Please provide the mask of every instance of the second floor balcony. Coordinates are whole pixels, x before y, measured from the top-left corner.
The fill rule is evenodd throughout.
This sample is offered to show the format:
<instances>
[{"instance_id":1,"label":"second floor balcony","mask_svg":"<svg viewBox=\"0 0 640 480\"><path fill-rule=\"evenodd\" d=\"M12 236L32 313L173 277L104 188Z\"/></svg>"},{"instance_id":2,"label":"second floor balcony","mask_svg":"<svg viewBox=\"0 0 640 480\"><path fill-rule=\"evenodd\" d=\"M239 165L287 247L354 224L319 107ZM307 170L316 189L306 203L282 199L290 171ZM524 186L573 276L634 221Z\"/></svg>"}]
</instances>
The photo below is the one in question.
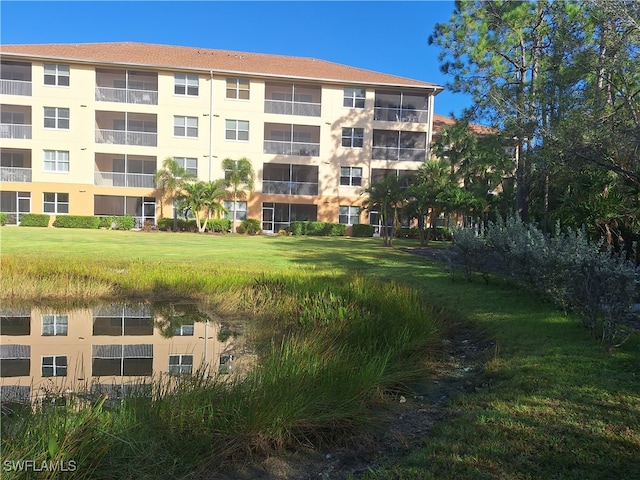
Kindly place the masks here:
<instances>
[{"instance_id":1,"label":"second floor balcony","mask_svg":"<svg viewBox=\"0 0 640 480\"><path fill-rule=\"evenodd\" d=\"M100 153L96 154L94 174L94 185L99 186L136 188L144 188L148 189L157 188L154 177L156 169L156 161L155 157L128 155L113 155Z\"/></svg>"},{"instance_id":2,"label":"second floor balcony","mask_svg":"<svg viewBox=\"0 0 640 480\"><path fill-rule=\"evenodd\" d=\"M15 182L28 183L32 182L32 174L31 151L23 149L2 149L1 152L0 175L0 182Z\"/></svg>"},{"instance_id":3,"label":"second floor balcony","mask_svg":"<svg viewBox=\"0 0 640 480\"><path fill-rule=\"evenodd\" d=\"M291 195L318 195L319 188L318 175L318 167L314 166L279 164L264 164L263 170L262 193L268 194Z\"/></svg>"},{"instance_id":4,"label":"second floor balcony","mask_svg":"<svg viewBox=\"0 0 640 480\"><path fill-rule=\"evenodd\" d=\"M32 183L32 168L16 167L8 167L2 166L0 169L0 182L13 182Z\"/></svg>"}]
</instances>

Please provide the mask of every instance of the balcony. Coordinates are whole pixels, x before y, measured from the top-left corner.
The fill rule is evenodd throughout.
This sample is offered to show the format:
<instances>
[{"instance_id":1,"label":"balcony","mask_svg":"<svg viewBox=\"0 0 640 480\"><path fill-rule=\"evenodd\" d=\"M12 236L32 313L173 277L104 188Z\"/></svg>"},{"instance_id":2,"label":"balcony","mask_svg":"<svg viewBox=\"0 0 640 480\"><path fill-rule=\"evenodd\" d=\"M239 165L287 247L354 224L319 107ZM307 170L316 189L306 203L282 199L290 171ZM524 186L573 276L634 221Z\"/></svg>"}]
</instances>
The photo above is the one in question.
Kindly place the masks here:
<instances>
[{"instance_id":1,"label":"balcony","mask_svg":"<svg viewBox=\"0 0 640 480\"><path fill-rule=\"evenodd\" d=\"M115 102L120 103L137 104L158 105L158 90L157 73L103 69L96 69L96 80L95 97L96 101Z\"/></svg>"},{"instance_id":2,"label":"balcony","mask_svg":"<svg viewBox=\"0 0 640 480\"><path fill-rule=\"evenodd\" d=\"M263 165L263 172L262 193L267 194L290 195L318 195L319 186L318 179L318 167L314 166L287 164L277 164L267 163Z\"/></svg>"},{"instance_id":3,"label":"balcony","mask_svg":"<svg viewBox=\"0 0 640 480\"><path fill-rule=\"evenodd\" d=\"M99 186L120 187L143 188L155 188L156 186L153 174L122 173L118 172L94 172L94 185Z\"/></svg>"},{"instance_id":4,"label":"balcony","mask_svg":"<svg viewBox=\"0 0 640 480\"><path fill-rule=\"evenodd\" d=\"M428 114L429 96L425 94L402 91L376 91L375 95L374 120L381 121L396 122L419 123L426 123L428 120Z\"/></svg>"},{"instance_id":5,"label":"balcony","mask_svg":"<svg viewBox=\"0 0 640 480\"><path fill-rule=\"evenodd\" d=\"M267 100L265 102L265 107L264 109L265 113L308 116L319 117L321 114L321 104L317 103L274 100Z\"/></svg>"},{"instance_id":6,"label":"balcony","mask_svg":"<svg viewBox=\"0 0 640 480\"><path fill-rule=\"evenodd\" d=\"M374 120L381 121L416 123L426 123L428 118L428 113L426 110L406 109L398 107L375 107L374 112Z\"/></svg>"},{"instance_id":7,"label":"balcony","mask_svg":"<svg viewBox=\"0 0 640 480\"><path fill-rule=\"evenodd\" d=\"M264 112L269 113L287 115L298 115L305 116L320 117L321 113L321 88L317 86L281 83L265 83L265 101Z\"/></svg>"},{"instance_id":8,"label":"balcony","mask_svg":"<svg viewBox=\"0 0 640 480\"><path fill-rule=\"evenodd\" d=\"M268 154L281 155L315 156L319 156L319 149L320 147L319 143L293 142L281 141L264 140L264 153Z\"/></svg>"},{"instance_id":9,"label":"balcony","mask_svg":"<svg viewBox=\"0 0 640 480\"><path fill-rule=\"evenodd\" d=\"M129 145L150 146L157 147L157 133L127 131L100 129L95 129L95 142L105 144Z\"/></svg>"},{"instance_id":10,"label":"balcony","mask_svg":"<svg viewBox=\"0 0 640 480\"><path fill-rule=\"evenodd\" d=\"M0 182L13 182L32 183L32 168L14 167L5 167L3 165L0 169Z\"/></svg>"},{"instance_id":11,"label":"balcony","mask_svg":"<svg viewBox=\"0 0 640 480\"><path fill-rule=\"evenodd\" d=\"M154 147L157 146L157 115L121 112L96 111L96 121L95 142L103 144L131 145L148 146Z\"/></svg>"},{"instance_id":12,"label":"balcony","mask_svg":"<svg viewBox=\"0 0 640 480\"><path fill-rule=\"evenodd\" d=\"M24 124L14 124L0 123L0 138L7 139L32 139L32 126Z\"/></svg>"},{"instance_id":13,"label":"balcony","mask_svg":"<svg viewBox=\"0 0 640 480\"><path fill-rule=\"evenodd\" d=\"M2 61L0 67L0 94L6 95L32 96L32 82L31 63L8 61Z\"/></svg>"},{"instance_id":14,"label":"balcony","mask_svg":"<svg viewBox=\"0 0 640 480\"><path fill-rule=\"evenodd\" d=\"M318 183L304 182L274 181L264 180L262 184L263 185L262 192L265 194L300 195L318 195Z\"/></svg>"},{"instance_id":15,"label":"balcony","mask_svg":"<svg viewBox=\"0 0 640 480\"><path fill-rule=\"evenodd\" d=\"M372 149L372 158L376 160L408 161L417 161L424 162L426 158L426 148L412 148L390 147L385 146L379 147L374 146Z\"/></svg>"}]
</instances>

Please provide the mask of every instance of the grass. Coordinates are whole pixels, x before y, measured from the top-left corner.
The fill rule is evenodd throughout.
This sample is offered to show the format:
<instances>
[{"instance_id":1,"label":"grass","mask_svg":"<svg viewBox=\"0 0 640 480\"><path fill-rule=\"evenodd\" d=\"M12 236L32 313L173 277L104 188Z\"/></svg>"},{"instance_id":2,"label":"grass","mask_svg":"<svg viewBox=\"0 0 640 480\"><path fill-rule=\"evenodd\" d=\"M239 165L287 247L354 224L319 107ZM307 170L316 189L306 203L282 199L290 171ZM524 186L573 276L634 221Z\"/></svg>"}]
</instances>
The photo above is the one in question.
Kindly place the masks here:
<instances>
[{"instance_id":1,"label":"grass","mask_svg":"<svg viewBox=\"0 0 640 480\"><path fill-rule=\"evenodd\" d=\"M221 457L229 460L290 445L338 441L336 435L373 420L370 401L381 391L394 392L410 381L425 358L432 361L439 327L443 336L462 325L497 343L475 381L483 389L451 400L448 418L438 423L422 446L367 474L365 479L640 479L640 341L636 335L619 349L606 350L578 323L532 295L495 278L487 285L452 277L438 265L395 249L383 249L377 239L218 236L158 233L1 228L2 274L0 281L4 303L23 298L65 299L65 292L76 292L84 302L96 296L126 295L129 290L139 296L174 295L206 300L234 315L241 306L254 314L274 312L259 318L264 327L262 365L235 390L220 393L220 384L197 384L150 407L131 406L119 416L110 413L113 443L105 439L121 478L153 478L139 467L147 463L170 479L214 464ZM130 427L145 424L161 435L147 436L148 430ZM211 447L222 443L230 447L223 452ZM349 366L360 365L357 377ZM415 242L397 242L401 246L415 246ZM415 321L436 316L440 321ZM101 465L96 472L112 471Z\"/></svg>"}]
</instances>

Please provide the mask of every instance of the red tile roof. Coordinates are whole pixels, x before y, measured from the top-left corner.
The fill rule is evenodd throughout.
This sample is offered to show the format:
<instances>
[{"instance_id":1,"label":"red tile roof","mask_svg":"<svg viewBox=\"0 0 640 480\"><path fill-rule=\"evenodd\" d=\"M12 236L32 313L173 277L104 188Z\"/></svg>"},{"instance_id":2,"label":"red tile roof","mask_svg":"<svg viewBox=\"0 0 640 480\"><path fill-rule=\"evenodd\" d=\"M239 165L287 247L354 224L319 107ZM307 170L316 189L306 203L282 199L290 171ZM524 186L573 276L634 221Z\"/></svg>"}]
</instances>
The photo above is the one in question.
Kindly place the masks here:
<instances>
[{"instance_id":1,"label":"red tile roof","mask_svg":"<svg viewBox=\"0 0 640 480\"><path fill-rule=\"evenodd\" d=\"M209 71L229 73L312 79L354 83L432 88L441 91L442 87L434 84L311 58L252 53L189 47L129 42L115 43L0 45L0 55L23 56L40 59L61 60L84 63L103 63L127 66L145 66L149 67Z\"/></svg>"},{"instance_id":2,"label":"red tile roof","mask_svg":"<svg viewBox=\"0 0 640 480\"><path fill-rule=\"evenodd\" d=\"M456 119L437 114L434 114L433 125L433 130L435 135L438 135L442 130L445 127L453 125ZM487 135L494 134L498 132L497 130L492 128L477 124L469 124L472 133L476 135Z\"/></svg>"}]
</instances>

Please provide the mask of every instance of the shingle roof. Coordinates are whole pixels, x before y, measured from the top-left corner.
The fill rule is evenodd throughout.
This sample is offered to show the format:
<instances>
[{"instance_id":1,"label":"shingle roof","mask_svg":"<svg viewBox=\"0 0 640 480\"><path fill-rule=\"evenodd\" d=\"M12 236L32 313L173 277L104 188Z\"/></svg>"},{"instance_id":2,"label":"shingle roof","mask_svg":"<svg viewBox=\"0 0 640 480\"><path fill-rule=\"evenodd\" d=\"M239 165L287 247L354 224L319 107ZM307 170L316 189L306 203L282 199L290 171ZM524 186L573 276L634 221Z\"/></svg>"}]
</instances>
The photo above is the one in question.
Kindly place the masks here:
<instances>
[{"instance_id":1,"label":"shingle roof","mask_svg":"<svg viewBox=\"0 0 640 480\"><path fill-rule=\"evenodd\" d=\"M42 59L64 60L74 62L104 63L131 66L144 66L190 70L212 70L216 72L313 79L366 84L389 85L442 89L442 87L435 84L348 66L312 58L286 56L189 47L129 42L110 43L0 45L0 55L16 55Z\"/></svg>"}]
</instances>

